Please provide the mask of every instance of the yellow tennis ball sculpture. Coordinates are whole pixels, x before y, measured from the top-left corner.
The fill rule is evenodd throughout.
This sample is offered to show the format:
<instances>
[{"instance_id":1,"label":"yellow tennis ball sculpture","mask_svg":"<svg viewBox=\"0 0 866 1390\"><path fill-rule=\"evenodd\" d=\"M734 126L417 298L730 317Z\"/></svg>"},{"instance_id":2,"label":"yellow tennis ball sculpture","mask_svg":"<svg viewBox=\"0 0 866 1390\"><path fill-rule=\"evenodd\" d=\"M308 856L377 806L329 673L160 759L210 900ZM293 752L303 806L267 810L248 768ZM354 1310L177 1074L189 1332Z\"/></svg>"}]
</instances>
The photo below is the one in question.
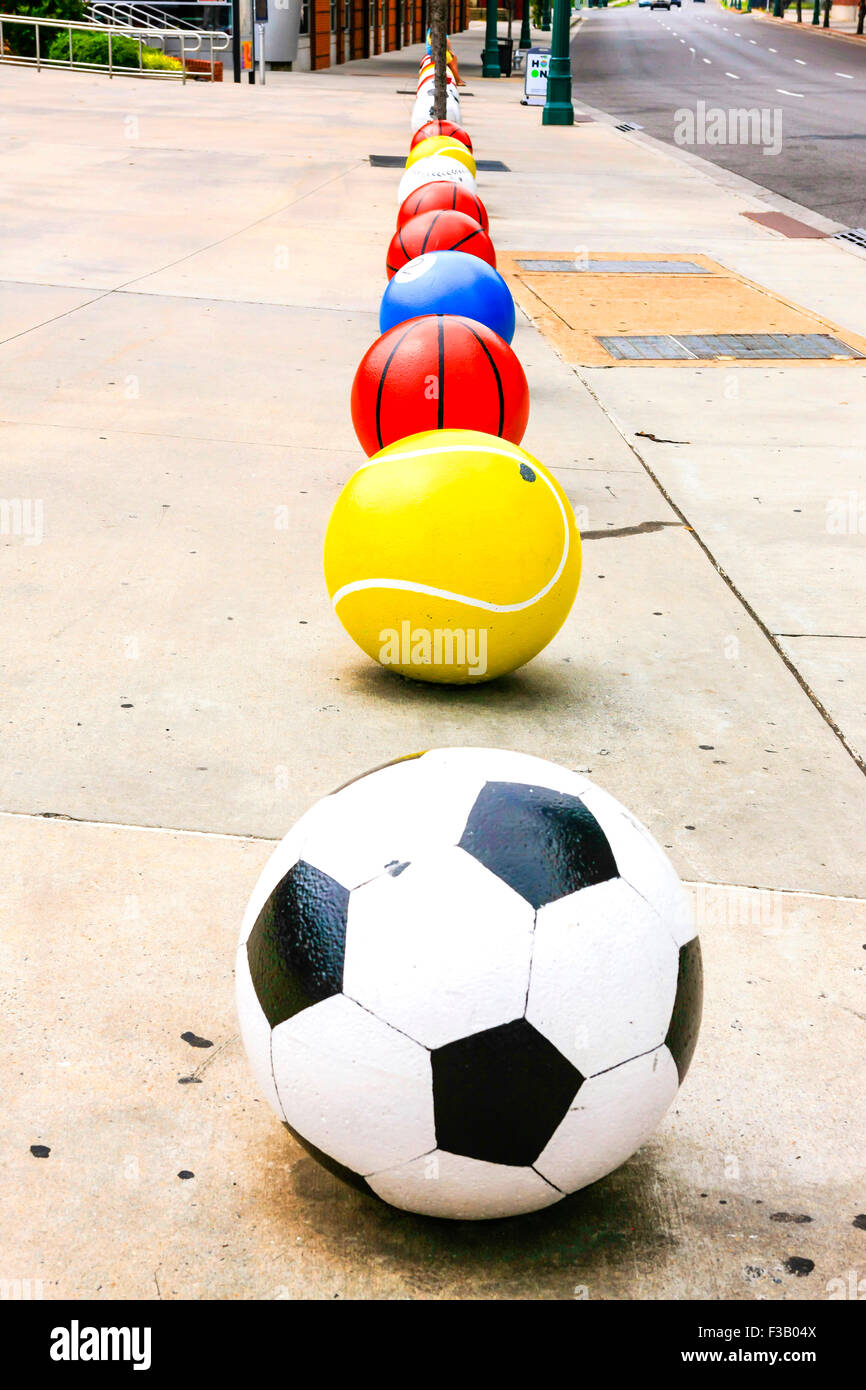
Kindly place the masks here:
<instances>
[{"instance_id":1,"label":"yellow tennis ball sculpture","mask_svg":"<svg viewBox=\"0 0 866 1390\"><path fill-rule=\"evenodd\" d=\"M450 136L432 136L419 142L409 153L404 166L408 169L421 159L436 155L447 156L455 159L464 164L473 176L477 175L476 163L473 155L463 143Z\"/></svg>"},{"instance_id":2,"label":"yellow tennis ball sculpture","mask_svg":"<svg viewBox=\"0 0 866 1390\"><path fill-rule=\"evenodd\" d=\"M551 473L526 451L493 435L467 430L437 430L415 434L387 446L355 471L337 499L326 533L324 549L325 578L333 606L346 631L368 656L405 676L431 682L470 683L493 679L526 663L547 645L565 621L577 593L581 567L580 539L570 502Z\"/></svg>"}]
</instances>

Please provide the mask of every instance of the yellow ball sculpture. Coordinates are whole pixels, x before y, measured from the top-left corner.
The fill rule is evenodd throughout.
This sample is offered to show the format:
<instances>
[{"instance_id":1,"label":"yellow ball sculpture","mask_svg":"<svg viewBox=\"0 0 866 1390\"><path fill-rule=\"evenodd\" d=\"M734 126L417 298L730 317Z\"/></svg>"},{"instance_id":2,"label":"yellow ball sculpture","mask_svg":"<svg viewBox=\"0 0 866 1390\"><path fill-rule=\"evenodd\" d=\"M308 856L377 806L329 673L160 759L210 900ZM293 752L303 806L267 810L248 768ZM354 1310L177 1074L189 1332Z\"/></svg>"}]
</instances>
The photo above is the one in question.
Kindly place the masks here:
<instances>
[{"instance_id":1,"label":"yellow ball sculpture","mask_svg":"<svg viewBox=\"0 0 866 1390\"><path fill-rule=\"evenodd\" d=\"M526 663L547 645L565 621L577 593L581 567L580 538L570 503L555 477L526 451L496 436L468 430L438 430L415 434L387 446L355 471L337 499L326 533L324 551L325 580L335 610L346 631L368 656L405 676L431 682L470 683L493 679Z\"/></svg>"},{"instance_id":2,"label":"yellow ball sculpture","mask_svg":"<svg viewBox=\"0 0 866 1390\"><path fill-rule=\"evenodd\" d=\"M436 155L447 156L457 160L463 164L474 177L477 173L476 162L473 155L463 143L451 136L432 136L419 142L409 153L404 166L408 169L421 159Z\"/></svg>"}]
</instances>

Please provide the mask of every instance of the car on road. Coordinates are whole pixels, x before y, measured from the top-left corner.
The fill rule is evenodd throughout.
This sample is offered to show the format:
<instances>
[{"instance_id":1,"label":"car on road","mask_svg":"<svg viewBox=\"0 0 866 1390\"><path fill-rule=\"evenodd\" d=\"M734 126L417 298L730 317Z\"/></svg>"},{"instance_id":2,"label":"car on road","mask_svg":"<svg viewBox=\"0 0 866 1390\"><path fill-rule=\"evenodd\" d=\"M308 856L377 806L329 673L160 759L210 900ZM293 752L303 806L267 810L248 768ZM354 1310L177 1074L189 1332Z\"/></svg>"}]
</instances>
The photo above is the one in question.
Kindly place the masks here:
<instances>
[{"instance_id":1,"label":"car on road","mask_svg":"<svg viewBox=\"0 0 866 1390\"><path fill-rule=\"evenodd\" d=\"M638 7L641 8L645 7L649 8L651 5L651 0L638 0Z\"/></svg>"},{"instance_id":2,"label":"car on road","mask_svg":"<svg viewBox=\"0 0 866 1390\"><path fill-rule=\"evenodd\" d=\"M650 6L651 10L656 8L670 10L671 6L671 0L651 0Z\"/></svg>"}]
</instances>

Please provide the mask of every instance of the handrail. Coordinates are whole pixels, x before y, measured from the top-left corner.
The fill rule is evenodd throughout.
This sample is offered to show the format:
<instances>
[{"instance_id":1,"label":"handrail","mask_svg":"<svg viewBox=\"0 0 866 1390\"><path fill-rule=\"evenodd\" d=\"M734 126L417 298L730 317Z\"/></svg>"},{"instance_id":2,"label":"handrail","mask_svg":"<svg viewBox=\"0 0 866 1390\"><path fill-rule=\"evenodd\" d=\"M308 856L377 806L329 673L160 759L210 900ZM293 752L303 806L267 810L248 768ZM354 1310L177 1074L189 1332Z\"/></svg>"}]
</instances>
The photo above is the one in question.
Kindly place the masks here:
<instances>
[{"instance_id":1,"label":"handrail","mask_svg":"<svg viewBox=\"0 0 866 1390\"><path fill-rule=\"evenodd\" d=\"M114 0L113 4L105 0L96 0L86 6L87 12L94 18L94 22L99 22L100 16L108 16L105 21L113 27L117 25L117 12L126 13L128 26L146 27L156 21L168 29L201 32L196 24L188 20L172 16L156 5L138 5L132 0Z\"/></svg>"},{"instance_id":2,"label":"handrail","mask_svg":"<svg viewBox=\"0 0 866 1390\"><path fill-rule=\"evenodd\" d=\"M223 31L193 30L170 26L119 25L0 13L0 62L23 66L35 66L38 71L47 68L109 73L109 78L118 75L187 81L187 57L202 51L202 39L208 40L212 81L214 70L214 53L227 51L231 37ZM147 69L143 61L143 48L145 39L165 40L167 37L179 43L180 69ZM81 32L108 35L108 63L94 63L74 59L72 55L72 35ZM36 30L36 55L5 53L4 28L11 23ZM60 60L42 55L41 29L67 32L69 42L69 58ZM139 64L137 68L119 67L113 61L111 38L126 37L137 43Z\"/></svg>"}]
</instances>

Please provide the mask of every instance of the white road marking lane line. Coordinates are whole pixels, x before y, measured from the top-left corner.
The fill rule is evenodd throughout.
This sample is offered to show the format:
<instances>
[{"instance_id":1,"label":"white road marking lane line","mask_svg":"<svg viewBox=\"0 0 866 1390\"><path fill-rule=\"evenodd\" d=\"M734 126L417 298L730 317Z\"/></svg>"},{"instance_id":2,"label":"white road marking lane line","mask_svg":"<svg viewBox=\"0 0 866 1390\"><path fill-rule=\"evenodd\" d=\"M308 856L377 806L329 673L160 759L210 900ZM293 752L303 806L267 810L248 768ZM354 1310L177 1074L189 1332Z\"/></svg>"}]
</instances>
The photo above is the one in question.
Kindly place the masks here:
<instances>
[{"instance_id":1,"label":"white road marking lane line","mask_svg":"<svg viewBox=\"0 0 866 1390\"><path fill-rule=\"evenodd\" d=\"M740 80L739 76L729 72L726 72L725 75L734 80Z\"/></svg>"},{"instance_id":2,"label":"white road marking lane line","mask_svg":"<svg viewBox=\"0 0 866 1390\"><path fill-rule=\"evenodd\" d=\"M799 65L803 65L803 66L807 65L806 60L794 59L795 63Z\"/></svg>"},{"instance_id":3,"label":"white road marking lane line","mask_svg":"<svg viewBox=\"0 0 866 1390\"><path fill-rule=\"evenodd\" d=\"M803 98L805 94L793 92L786 89L776 89L777 93L799 98Z\"/></svg>"},{"instance_id":4,"label":"white road marking lane line","mask_svg":"<svg viewBox=\"0 0 866 1390\"><path fill-rule=\"evenodd\" d=\"M771 47L767 50L772 53L777 53L778 50L774 48Z\"/></svg>"},{"instance_id":5,"label":"white road marking lane line","mask_svg":"<svg viewBox=\"0 0 866 1390\"><path fill-rule=\"evenodd\" d=\"M705 63L709 65L711 64L711 60L707 59L708 58L704 58L701 60Z\"/></svg>"},{"instance_id":6,"label":"white road marking lane line","mask_svg":"<svg viewBox=\"0 0 866 1390\"><path fill-rule=\"evenodd\" d=\"M834 75L838 77L843 78L847 80L854 80L853 75L847 74L841 72L836 72Z\"/></svg>"}]
</instances>

